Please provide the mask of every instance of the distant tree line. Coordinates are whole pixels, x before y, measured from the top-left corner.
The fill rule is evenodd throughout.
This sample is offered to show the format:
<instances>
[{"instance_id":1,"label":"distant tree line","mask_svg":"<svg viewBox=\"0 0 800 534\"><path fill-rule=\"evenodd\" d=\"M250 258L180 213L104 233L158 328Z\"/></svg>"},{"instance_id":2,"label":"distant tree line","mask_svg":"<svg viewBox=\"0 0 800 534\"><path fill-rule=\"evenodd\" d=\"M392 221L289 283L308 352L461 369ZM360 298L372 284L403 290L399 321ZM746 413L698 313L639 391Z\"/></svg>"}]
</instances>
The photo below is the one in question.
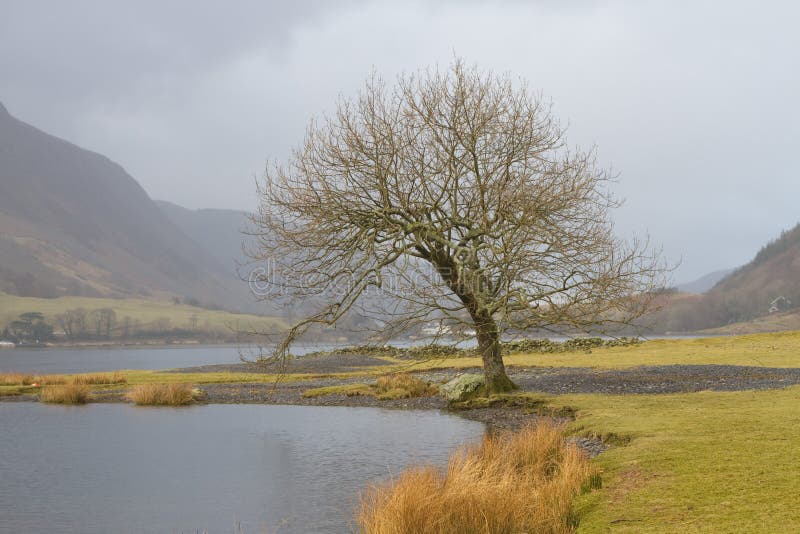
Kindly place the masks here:
<instances>
[{"instance_id":1,"label":"distant tree line","mask_svg":"<svg viewBox=\"0 0 800 534\"><path fill-rule=\"evenodd\" d=\"M198 314L191 314L185 325L174 326L172 318L165 316L145 322L127 315L120 317L114 309L110 308L87 309L83 308L73 308L52 316L49 323L42 312L27 312L20 315L0 331L0 339L23 345L31 345L61 340L72 341L80 341L162 339L195 339L205 341L229 341L237 334L216 328L207 320L201 325Z\"/></svg>"},{"instance_id":2,"label":"distant tree line","mask_svg":"<svg viewBox=\"0 0 800 534\"><path fill-rule=\"evenodd\" d=\"M0 334L0 339L11 341L18 344L36 344L48 342L53 339L53 327L45 322L43 314L36 312L27 312L20 315L17 319L12 321Z\"/></svg>"}]
</instances>

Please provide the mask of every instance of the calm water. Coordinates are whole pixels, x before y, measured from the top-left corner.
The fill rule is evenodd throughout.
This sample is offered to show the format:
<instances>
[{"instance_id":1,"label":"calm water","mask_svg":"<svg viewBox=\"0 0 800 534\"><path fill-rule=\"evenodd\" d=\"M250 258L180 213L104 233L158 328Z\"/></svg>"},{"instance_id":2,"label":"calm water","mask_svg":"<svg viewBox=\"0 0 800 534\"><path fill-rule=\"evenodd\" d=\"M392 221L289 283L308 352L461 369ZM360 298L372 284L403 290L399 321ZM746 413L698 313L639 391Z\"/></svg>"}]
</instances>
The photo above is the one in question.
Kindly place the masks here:
<instances>
[{"instance_id":1,"label":"calm water","mask_svg":"<svg viewBox=\"0 0 800 534\"><path fill-rule=\"evenodd\" d=\"M393 411L371 408L235 405L213 405L184 408L139 408L127 405L98 404L81 407L61 407L27 403L0 403L0 532L66 532L85 533L132 532L231 532L238 520L245 532L349 532L356 495L366 482L380 480L416 461L443 463L452 447L478 438L484 432L481 424L434 412Z\"/></svg>"},{"instance_id":2,"label":"calm water","mask_svg":"<svg viewBox=\"0 0 800 534\"><path fill-rule=\"evenodd\" d=\"M69 373L99 372L126 369L165 369L213 364L240 363L240 350L233 346L184 346L182 347L88 348L6 349L0 350L0 372ZM298 355L317 350L329 350L336 345L298 345L292 347L292 352ZM247 349L241 349L241 353L246 357L252 358L256 355Z\"/></svg>"},{"instance_id":3,"label":"calm water","mask_svg":"<svg viewBox=\"0 0 800 534\"><path fill-rule=\"evenodd\" d=\"M183 346L179 347L95 348L0 349L0 372L54 373L72 373L99 372L126 369L166 369L214 364L240 363L240 353L252 360L256 355L253 351L232 346ZM325 344L296 344L291 347L294 354L301 355L312 351L327 350L343 345ZM653 336L648 339L673 338L683 338L690 339L697 336ZM409 346L409 343L393 343L398 346ZM562 341L567 338L554 338L550 339ZM466 342L465 347L474 343Z\"/></svg>"}]
</instances>

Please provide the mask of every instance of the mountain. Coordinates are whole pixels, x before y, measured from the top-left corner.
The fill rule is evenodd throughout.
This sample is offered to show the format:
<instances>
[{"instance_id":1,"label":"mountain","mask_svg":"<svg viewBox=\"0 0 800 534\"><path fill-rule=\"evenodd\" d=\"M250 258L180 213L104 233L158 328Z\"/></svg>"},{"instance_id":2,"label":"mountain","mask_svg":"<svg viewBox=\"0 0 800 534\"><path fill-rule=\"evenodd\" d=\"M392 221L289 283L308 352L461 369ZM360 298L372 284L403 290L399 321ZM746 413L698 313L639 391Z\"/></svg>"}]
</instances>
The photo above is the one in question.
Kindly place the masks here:
<instances>
[{"instance_id":1,"label":"mountain","mask_svg":"<svg viewBox=\"0 0 800 534\"><path fill-rule=\"evenodd\" d=\"M797 308L800 303L800 223L792 229L784 232L776 239L764 246L749 263L734 271L719 282L708 294L712 299L724 301L727 314L727 322L746 320L772 313Z\"/></svg>"},{"instance_id":2,"label":"mountain","mask_svg":"<svg viewBox=\"0 0 800 534\"><path fill-rule=\"evenodd\" d=\"M687 293L700 294L707 292L717 284L721 280L733 271L733 269L725 269L709 273L695 280L677 285L676 289L681 292Z\"/></svg>"},{"instance_id":3,"label":"mountain","mask_svg":"<svg viewBox=\"0 0 800 534\"><path fill-rule=\"evenodd\" d=\"M794 316L800 313L800 225L797 225L763 247L749 263L729 273L703 294L689 294L685 292L666 293L662 301L662 307L649 320L655 331L684 332L706 330L712 332L738 332L775 331L788 328L793 324L800 324L800 319Z\"/></svg>"},{"instance_id":4,"label":"mountain","mask_svg":"<svg viewBox=\"0 0 800 534\"><path fill-rule=\"evenodd\" d=\"M205 209L191 210L167 201L155 200L156 204L172 223L176 225L186 235L203 248L209 254L215 257L217 261L232 273L236 273L237 268L247 262L246 257L241 246L246 237L243 232L248 225L249 214L243 211L220 209Z\"/></svg>"},{"instance_id":5,"label":"mountain","mask_svg":"<svg viewBox=\"0 0 800 534\"><path fill-rule=\"evenodd\" d=\"M177 226L122 167L105 157L48 134L11 116L0 103L0 291L25 296L53 297L63 295L106 296L112 297L191 298L207 305L214 304L231 309L241 309L251 301L246 285L236 281L218 255L210 254Z\"/></svg>"}]
</instances>

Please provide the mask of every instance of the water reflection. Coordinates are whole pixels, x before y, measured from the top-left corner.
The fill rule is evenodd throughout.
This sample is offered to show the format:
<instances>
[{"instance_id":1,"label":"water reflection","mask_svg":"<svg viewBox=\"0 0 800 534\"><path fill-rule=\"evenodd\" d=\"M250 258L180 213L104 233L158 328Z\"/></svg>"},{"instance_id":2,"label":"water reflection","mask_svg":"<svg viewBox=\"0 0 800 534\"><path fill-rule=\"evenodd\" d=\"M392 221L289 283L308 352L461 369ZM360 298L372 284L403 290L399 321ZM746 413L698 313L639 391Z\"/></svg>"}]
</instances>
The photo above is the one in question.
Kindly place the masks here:
<instances>
[{"instance_id":1,"label":"water reflection","mask_svg":"<svg viewBox=\"0 0 800 534\"><path fill-rule=\"evenodd\" d=\"M451 448L482 435L483 425L435 412L394 411L369 408L231 405L211 405L181 409L137 408L132 406L100 404L83 407L46 406L33 403L0 403L0 471L4 477L0 489L0 532L196 532L230 532L238 520L246 532L348 532L357 494L366 481L380 479L415 461L444 463Z\"/></svg>"}]
</instances>

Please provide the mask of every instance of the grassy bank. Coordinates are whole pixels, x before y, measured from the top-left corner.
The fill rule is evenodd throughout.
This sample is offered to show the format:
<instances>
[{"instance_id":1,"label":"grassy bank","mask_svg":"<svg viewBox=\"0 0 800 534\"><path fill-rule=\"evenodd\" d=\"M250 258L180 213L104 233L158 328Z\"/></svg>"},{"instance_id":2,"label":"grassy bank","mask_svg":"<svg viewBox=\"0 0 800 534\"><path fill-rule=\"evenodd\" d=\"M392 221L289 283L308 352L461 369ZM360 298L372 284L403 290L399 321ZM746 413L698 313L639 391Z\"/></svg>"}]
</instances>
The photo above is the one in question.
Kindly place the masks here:
<instances>
[{"instance_id":1,"label":"grassy bank","mask_svg":"<svg viewBox=\"0 0 800 534\"><path fill-rule=\"evenodd\" d=\"M23 394L36 393L39 389L32 384L44 385L65 384L77 382L91 385L92 390L120 389L120 385L184 383L202 384L241 383L275 383L279 381L283 383L306 380L325 375L302 374L281 376L276 374L254 373L230 373L226 372L210 373L180 373L146 370L126 370L109 373L104 373L76 375L46 375L0 374L0 396L11 396ZM112 379L104 380L97 377L112 377Z\"/></svg>"},{"instance_id":2,"label":"grassy bank","mask_svg":"<svg viewBox=\"0 0 800 534\"><path fill-rule=\"evenodd\" d=\"M532 366L613 368L619 369L645 365L708 364L800 368L800 332L790 332L690 339L658 339L631 346L599 348L580 352L512 354L503 357L507 365ZM480 366L480 358L461 358L433 359L407 365L409 370L417 370L441 368L463 368Z\"/></svg>"},{"instance_id":3,"label":"grassy bank","mask_svg":"<svg viewBox=\"0 0 800 534\"><path fill-rule=\"evenodd\" d=\"M581 520L579 532L605 532L611 529L622 532L714 531L719 532L787 532L800 530L800 516L795 512L800 489L800 386L783 390L730 392L706 392L676 395L573 395L556 397L555 402L577 406L580 415L571 429L577 433L595 432L612 436L627 445L614 447L594 460L603 470L604 489L581 499L579 509Z\"/></svg>"}]
</instances>

